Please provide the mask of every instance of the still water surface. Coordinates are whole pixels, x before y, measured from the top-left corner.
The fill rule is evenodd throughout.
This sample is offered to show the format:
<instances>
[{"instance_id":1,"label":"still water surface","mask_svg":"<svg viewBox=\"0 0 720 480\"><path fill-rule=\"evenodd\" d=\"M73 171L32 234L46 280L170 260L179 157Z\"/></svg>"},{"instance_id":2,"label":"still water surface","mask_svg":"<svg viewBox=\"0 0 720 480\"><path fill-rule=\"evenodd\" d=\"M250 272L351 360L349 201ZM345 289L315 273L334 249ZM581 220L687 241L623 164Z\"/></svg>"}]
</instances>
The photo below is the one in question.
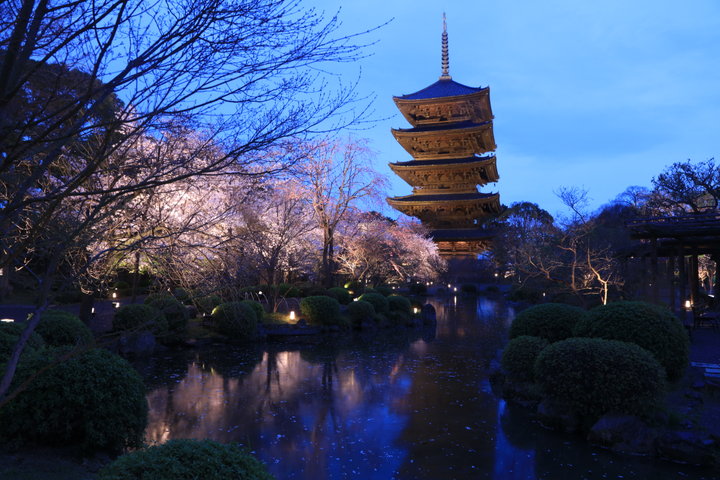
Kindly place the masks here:
<instances>
[{"instance_id":1,"label":"still water surface","mask_svg":"<svg viewBox=\"0 0 720 480\"><path fill-rule=\"evenodd\" d=\"M159 356L136 363L149 386L150 417L146 434L148 443L161 443L174 438L207 438L223 442L240 442L256 453L279 480L368 479L388 480L463 479L704 479L717 478L714 474L641 458L620 456L586 446L570 436L551 433L533 424L522 409L514 408L492 394L488 380L489 367L504 343L512 309L484 298L472 299L450 298L429 300L438 312L438 325L430 330L391 332L383 331L367 337L336 339L329 345L273 345L254 348L221 346Z\"/></svg>"}]
</instances>

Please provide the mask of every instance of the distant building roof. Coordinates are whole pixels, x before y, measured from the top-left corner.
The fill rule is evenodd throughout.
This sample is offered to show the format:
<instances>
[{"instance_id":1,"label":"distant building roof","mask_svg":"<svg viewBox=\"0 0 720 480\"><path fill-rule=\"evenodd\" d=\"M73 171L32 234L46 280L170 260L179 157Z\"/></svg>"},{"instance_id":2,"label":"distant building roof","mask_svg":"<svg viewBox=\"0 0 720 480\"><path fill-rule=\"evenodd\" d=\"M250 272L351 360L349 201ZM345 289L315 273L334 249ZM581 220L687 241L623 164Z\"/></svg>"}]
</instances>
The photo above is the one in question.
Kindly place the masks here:
<instances>
[{"instance_id":1,"label":"distant building roof","mask_svg":"<svg viewBox=\"0 0 720 480\"><path fill-rule=\"evenodd\" d=\"M479 88L466 86L450 79L445 79L441 78L441 79L429 86L423 89L411 94L395 97L404 100L419 100L446 97L465 95L475 93L488 88L477 87Z\"/></svg>"},{"instance_id":2,"label":"distant building roof","mask_svg":"<svg viewBox=\"0 0 720 480\"><path fill-rule=\"evenodd\" d=\"M450 125L446 124L423 125L423 126L406 129L391 129L392 132L410 132L414 133L423 132L433 132L438 131L451 133L455 133L456 130L474 128L493 123L490 120L479 123L477 123L470 121L466 121L455 123Z\"/></svg>"}]
</instances>

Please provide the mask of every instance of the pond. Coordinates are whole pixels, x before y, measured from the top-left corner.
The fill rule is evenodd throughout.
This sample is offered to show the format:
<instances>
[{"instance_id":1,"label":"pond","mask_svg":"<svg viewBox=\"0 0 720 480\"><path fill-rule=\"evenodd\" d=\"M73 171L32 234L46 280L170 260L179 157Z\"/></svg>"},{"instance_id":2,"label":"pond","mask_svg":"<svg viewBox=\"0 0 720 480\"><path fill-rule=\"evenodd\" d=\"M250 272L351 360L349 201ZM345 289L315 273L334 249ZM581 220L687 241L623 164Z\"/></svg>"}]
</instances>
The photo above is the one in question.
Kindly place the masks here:
<instances>
[{"instance_id":1,"label":"pond","mask_svg":"<svg viewBox=\"0 0 720 480\"><path fill-rule=\"evenodd\" d=\"M714 478L706 472L642 458L622 456L589 447L575 437L549 432L534 424L523 410L506 404L491 392L488 376L493 360L506 341L507 328L514 314L511 308L484 298L447 297L427 300L437 309L438 324L431 329L397 332L382 331L370 336L329 339L320 344L270 344L260 347L213 346L191 351L169 353L135 362L148 384L149 422L146 434L148 443L161 443L174 438L207 438L223 442L240 442L260 457L279 480L366 479L581 479L608 478L641 479Z\"/></svg>"}]
</instances>

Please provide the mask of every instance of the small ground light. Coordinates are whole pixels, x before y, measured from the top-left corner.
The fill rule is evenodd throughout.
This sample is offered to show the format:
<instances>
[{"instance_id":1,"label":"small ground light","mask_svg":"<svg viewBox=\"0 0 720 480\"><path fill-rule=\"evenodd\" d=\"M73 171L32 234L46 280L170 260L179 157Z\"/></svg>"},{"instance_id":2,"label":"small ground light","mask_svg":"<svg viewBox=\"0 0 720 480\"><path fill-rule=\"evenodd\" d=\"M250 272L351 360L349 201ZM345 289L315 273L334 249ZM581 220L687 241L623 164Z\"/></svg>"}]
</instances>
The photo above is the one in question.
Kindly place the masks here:
<instances>
[{"instance_id":1,"label":"small ground light","mask_svg":"<svg viewBox=\"0 0 720 480\"><path fill-rule=\"evenodd\" d=\"M120 306L120 302L112 302L114 308L118 309Z\"/></svg>"},{"instance_id":2,"label":"small ground light","mask_svg":"<svg viewBox=\"0 0 720 480\"><path fill-rule=\"evenodd\" d=\"M686 300L684 305L687 310L689 310L693 307L692 306L691 300Z\"/></svg>"},{"instance_id":3,"label":"small ground light","mask_svg":"<svg viewBox=\"0 0 720 480\"><path fill-rule=\"evenodd\" d=\"M453 287L453 291L456 292L457 292L457 287Z\"/></svg>"},{"instance_id":4,"label":"small ground light","mask_svg":"<svg viewBox=\"0 0 720 480\"><path fill-rule=\"evenodd\" d=\"M0 318L0 322L7 323L13 323L15 320L11 318L2 318L1 320Z\"/></svg>"},{"instance_id":5,"label":"small ground light","mask_svg":"<svg viewBox=\"0 0 720 480\"><path fill-rule=\"evenodd\" d=\"M94 316L95 312L95 307L92 307L91 310L91 314L93 314Z\"/></svg>"},{"instance_id":6,"label":"small ground light","mask_svg":"<svg viewBox=\"0 0 720 480\"><path fill-rule=\"evenodd\" d=\"M448 284L447 287L448 289L451 288L451 284Z\"/></svg>"},{"instance_id":7,"label":"small ground light","mask_svg":"<svg viewBox=\"0 0 720 480\"><path fill-rule=\"evenodd\" d=\"M259 290L258 295L263 295L263 293L264 292L260 291Z\"/></svg>"},{"instance_id":8,"label":"small ground light","mask_svg":"<svg viewBox=\"0 0 720 480\"><path fill-rule=\"evenodd\" d=\"M117 292L113 292L112 294L112 298L115 299L117 298Z\"/></svg>"},{"instance_id":9,"label":"small ground light","mask_svg":"<svg viewBox=\"0 0 720 480\"><path fill-rule=\"evenodd\" d=\"M413 308L413 313L416 314L420 313L419 312L419 309L416 307Z\"/></svg>"},{"instance_id":10,"label":"small ground light","mask_svg":"<svg viewBox=\"0 0 720 480\"><path fill-rule=\"evenodd\" d=\"M294 311L290 311L289 316L290 320L295 320L296 316L295 317L295 313Z\"/></svg>"}]
</instances>

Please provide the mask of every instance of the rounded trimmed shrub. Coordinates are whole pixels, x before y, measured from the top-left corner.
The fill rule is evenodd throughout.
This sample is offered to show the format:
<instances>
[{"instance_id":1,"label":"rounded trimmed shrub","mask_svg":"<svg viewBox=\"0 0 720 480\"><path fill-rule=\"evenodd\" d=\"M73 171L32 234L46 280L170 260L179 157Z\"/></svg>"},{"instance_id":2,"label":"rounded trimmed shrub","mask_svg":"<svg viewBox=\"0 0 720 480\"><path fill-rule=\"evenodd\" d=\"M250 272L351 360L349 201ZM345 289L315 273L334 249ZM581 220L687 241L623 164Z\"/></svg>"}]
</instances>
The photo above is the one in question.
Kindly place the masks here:
<instances>
[{"instance_id":1,"label":"rounded trimmed shrub","mask_svg":"<svg viewBox=\"0 0 720 480\"><path fill-rule=\"evenodd\" d=\"M501 365L511 378L520 381L533 381L534 377L534 365L538 356L543 349L548 346L549 342L545 338L523 335L509 341L503 352L501 360Z\"/></svg>"},{"instance_id":2,"label":"rounded trimmed shrub","mask_svg":"<svg viewBox=\"0 0 720 480\"><path fill-rule=\"evenodd\" d=\"M156 294L147 296L144 303L155 308L163 313L167 321L169 331L174 332L181 332L185 331L189 317L189 312L183 303L171 295Z\"/></svg>"},{"instance_id":3,"label":"rounded trimmed shrub","mask_svg":"<svg viewBox=\"0 0 720 480\"><path fill-rule=\"evenodd\" d=\"M99 480L134 480L141 479L164 480L225 480L229 479L248 480L274 480L273 476L269 474L264 464L234 443L225 445L211 440L200 440L178 439L121 456L101 471L99 476Z\"/></svg>"},{"instance_id":4,"label":"rounded trimmed shrub","mask_svg":"<svg viewBox=\"0 0 720 480\"><path fill-rule=\"evenodd\" d=\"M196 306L201 313L206 313L210 314L214 309L222 303L222 300L220 296L214 294L201 297L195 299L194 302Z\"/></svg>"},{"instance_id":5,"label":"rounded trimmed shrub","mask_svg":"<svg viewBox=\"0 0 720 480\"><path fill-rule=\"evenodd\" d=\"M387 297L389 310L392 311L402 312L410 314L412 310L412 305L410 300L405 297L398 295L391 295Z\"/></svg>"},{"instance_id":6,"label":"rounded trimmed shrub","mask_svg":"<svg viewBox=\"0 0 720 480\"><path fill-rule=\"evenodd\" d=\"M392 290L389 286L385 285L377 285L379 286L374 287L375 292L376 292L383 295L383 296L388 297L392 294Z\"/></svg>"},{"instance_id":7,"label":"rounded trimmed shrub","mask_svg":"<svg viewBox=\"0 0 720 480\"><path fill-rule=\"evenodd\" d=\"M289 298L295 298L300 297L301 292L298 288L293 285L286 283L282 283L277 286L279 294L284 297Z\"/></svg>"},{"instance_id":8,"label":"rounded trimmed shrub","mask_svg":"<svg viewBox=\"0 0 720 480\"><path fill-rule=\"evenodd\" d=\"M340 306L338 301L334 298L322 294L317 296L311 296L303 298L300 303L300 309L303 316L307 318L308 323L312 325L338 325L340 322Z\"/></svg>"},{"instance_id":9,"label":"rounded trimmed shrub","mask_svg":"<svg viewBox=\"0 0 720 480\"><path fill-rule=\"evenodd\" d=\"M650 303L633 301L622 301L596 307L586 313L575 329L575 336L591 337L630 342L640 346L651 352L665 369L669 381L675 381L682 377L689 360L689 340L685 329L679 319L667 309Z\"/></svg>"},{"instance_id":10,"label":"rounded trimmed shrub","mask_svg":"<svg viewBox=\"0 0 720 480\"><path fill-rule=\"evenodd\" d=\"M14 322L10 323L0 322L0 365L9 359L16 344L19 338L26 326L26 322ZM45 346L45 342L41 336L35 330L30 336L21 356L21 359L39 350Z\"/></svg>"},{"instance_id":11,"label":"rounded trimmed shrub","mask_svg":"<svg viewBox=\"0 0 720 480\"><path fill-rule=\"evenodd\" d=\"M165 315L159 310L150 305L142 304L129 304L119 308L116 312L112 323L114 331L126 332L147 330L152 332L157 335L165 335L168 331L168 324Z\"/></svg>"},{"instance_id":12,"label":"rounded trimmed shrub","mask_svg":"<svg viewBox=\"0 0 720 480\"><path fill-rule=\"evenodd\" d=\"M511 339L524 335L544 338L552 343L561 340L572 337L574 327L586 312L578 307L557 303L547 303L532 306L520 312L510 326L509 335Z\"/></svg>"},{"instance_id":13,"label":"rounded trimmed shrub","mask_svg":"<svg viewBox=\"0 0 720 480\"><path fill-rule=\"evenodd\" d=\"M348 315L353 326L359 326L362 321L367 320L373 320L376 314L374 307L371 303L359 300L351 302L348 306Z\"/></svg>"},{"instance_id":14,"label":"rounded trimmed shrub","mask_svg":"<svg viewBox=\"0 0 720 480\"><path fill-rule=\"evenodd\" d=\"M347 289L340 287L333 287L327 290L327 295L331 297L336 299L341 305L347 305L353 300Z\"/></svg>"},{"instance_id":15,"label":"rounded trimmed shrub","mask_svg":"<svg viewBox=\"0 0 720 480\"><path fill-rule=\"evenodd\" d=\"M127 361L105 349L93 349L61 361L41 373L16 397L0 409L0 439L22 444L57 445L77 445L88 451L106 450L117 451L127 447L138 447L142 445L147 418L147 403L145 397L145 388L139 375ZM18 385L67 351L67 347L40 352L21 362L13 383Z\"/></svg>"},{"instance_id":16,"label":"rounded trimmed shrub","mask_svg":"<svg viewBox=\"0 0 720 480\"><path fill-rule=\"evenodd\" d=\"M222 334L234 339L243 340L253 338L257 332L258 326L258 322L257 315L254 309L247 303L242 301L238 302L230 302L222 303L213 310L211 316L216 329Z\"/></svg>"},{"instance_id":17,"label":"rounded trimmed shrub","mask_svg":"<svg viewBox=\"0 0 720 480\"><path fill-rule=\"evenodd\" d=\"M241 302L251 307L252 308L258 322L260 322L264 319L265 310L261 303L253 300L242 300Z\"/></svg>"},{"instance_id":18,"label":"rounded trimmed shrub","mask_svg":"<svg viewBox=\"0 0 720 480\"><path fill-rule=\"evenodd\" d=\"M655 407L663 398L665 383L663 368L650 352L632 343L594 338L571 338L551 344L541 351L535 363L535 378L541 389L550 400L577 413L593 419L610 412L617 413L641 414Z\"/></svg>"},{"instance_id":19,"label":"rounded trimmed shrub","mask_svg":"<svg viewBox=\"0 0 720 480\"><path fill-rule=\"evenodd\" d=\"M89 328L75 315L69 312L58 310L47 310L42 313L40 321L36 328L35 332L40 335L48 346L73 346L78 344L89 345L93 342L93 335Z\"/></svg>"},{"instance_id":20,"label":"rounded trimmed shrub","mask_svg":"<svg viewBox=\"0 0 720 480\"><path fill-rule=\"evenodd\" d=\"M359 297L359 301L366 301L372 304L378 314L387 314L389 311L389 303L388 298L378 293L365 293Z\"/></svg>"}]
</instances>

